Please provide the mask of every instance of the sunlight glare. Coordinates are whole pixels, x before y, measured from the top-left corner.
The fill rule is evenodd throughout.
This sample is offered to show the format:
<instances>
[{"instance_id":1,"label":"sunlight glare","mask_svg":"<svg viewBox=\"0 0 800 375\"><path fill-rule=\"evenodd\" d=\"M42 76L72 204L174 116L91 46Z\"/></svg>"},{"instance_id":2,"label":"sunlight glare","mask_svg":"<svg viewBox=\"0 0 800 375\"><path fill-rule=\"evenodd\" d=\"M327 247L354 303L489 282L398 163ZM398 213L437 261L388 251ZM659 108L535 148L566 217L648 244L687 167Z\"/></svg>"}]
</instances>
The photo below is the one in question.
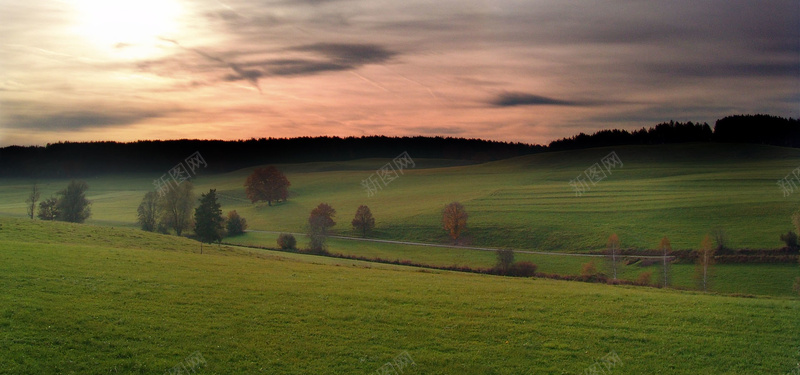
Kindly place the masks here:
<instances>
[{"instance_id":1,"label":"sunlight glare","mask_svg":"<svg viewBox=\"0 0 800 375\"><path fill-rule=\"evenodd\" d=\"M180 4L175 0L143 0L129 1L79 0L74 2L77 12L77 17L76 21L79 34L98 48L106 50L112 49L116 54L126 57L151 57L158 52L157 46L159 37L168 37L177 32L179 25L179 20L182 10Z\"/></svg>"}]
</instances>

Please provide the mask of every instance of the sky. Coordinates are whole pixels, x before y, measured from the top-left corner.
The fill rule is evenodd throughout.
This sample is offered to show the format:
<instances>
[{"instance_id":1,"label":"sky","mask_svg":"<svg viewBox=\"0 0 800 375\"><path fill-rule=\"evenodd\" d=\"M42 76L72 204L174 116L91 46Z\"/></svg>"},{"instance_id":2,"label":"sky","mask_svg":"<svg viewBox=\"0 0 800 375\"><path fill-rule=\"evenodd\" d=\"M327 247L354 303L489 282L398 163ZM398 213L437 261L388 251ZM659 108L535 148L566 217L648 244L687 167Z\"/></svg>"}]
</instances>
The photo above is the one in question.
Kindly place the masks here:
<instances>
[{"instance_id":1,"label":"sky","mask_svg":"<svg viewBox=\"0 0 800 375\"><path fill-rule=\"evenodd\" d=\"M745 1L647 0L586 1L374 0L69 0L0 0L0 146L43 144L64 141L167 139L244 139L265 137L394 135L450 136L545 144L559 138L610 128L636 129L671 120L709 122L728 115L761 113L800 118L800 0Z\"/></svg>"}]
</instances>

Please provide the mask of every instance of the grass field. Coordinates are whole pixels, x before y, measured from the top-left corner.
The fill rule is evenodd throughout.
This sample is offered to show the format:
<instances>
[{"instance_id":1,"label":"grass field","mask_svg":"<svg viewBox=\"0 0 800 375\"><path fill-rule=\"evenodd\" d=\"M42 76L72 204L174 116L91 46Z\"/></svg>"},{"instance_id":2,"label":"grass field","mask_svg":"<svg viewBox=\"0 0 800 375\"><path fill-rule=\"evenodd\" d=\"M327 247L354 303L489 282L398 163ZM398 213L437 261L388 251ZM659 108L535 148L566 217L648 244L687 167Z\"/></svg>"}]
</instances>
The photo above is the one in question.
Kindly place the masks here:
<instances>
[{"instance_id":1,"label":"grass field","mask_svg":"<svg viewBox=\"0 0 800 375\"><path fill-rule=\"evenodd\" d=\"M495 252L441 247L434 247L366 242L332 238L327 241L330 253L388 260L412 260L416 263L440 267L453 266L465 266L473 268L490 268L496 264L496 256ZM793 289L793 283L796 277L800 277L800 267L796 264L719 264L714 266L714 270L710 290L721 293L754 295L791 296L798 295ZM592 257L517 253L514 259L518 261L530 261L537 264L539 272L564 275L579 275L583 264L593 262L599 270L609 274L607 260L602 257ZM634 281L642 273L651 272L653 285L660 285L660 278L663 273L662 267L658 264L643 266L641 262L630 259L631 265L620 264L619 278ZM696 287L695 264L671 264L669 268L670 286L692 289ZM276 248L278 234L249 232L244 235L226 238L224 242L238 245ZM298 236L299 246L305 246L308 240Z\"/></svg>"},{"instance_id":2,"label":"grass field","mask_svg":"<svg viewBox=\"0 0 800 375\"><path fill-rule=\"evenodd\" d=\"M782 246L779 235L791 229L790 214L800 207L800 192L785 198L775 182L800 165L800 150L757 145L689 144L656 146L631 146L546 153L475 165L449 160L416 160L416 165L370 198L359 183L388 161L375 159L351 161L279 165L292 183L290 201L272 207L262 204L253 205L245 199L243 183L252 168L219 175L201 175L195 178L197 194L217 188L224 210L236 210L248 220L251 229L302 232L310 210L320 202L327 202L337 209L339 223L334 229L340 234L353 235L349 222L359 204L369 204L377 220L375 238L444 243L449 241L440 225L440 208L452 201L462 201L470 215L467 239L475 245L534 250L577 251L603 248L610 233L617 232L624 248L655 248L662 236L668 236L676 249L695 249L704 235L717 226L726 229L732 248L774 248ZM134 227L137 206L145 192L153 189L152 180L161 176L120 174L86 179L90 187L89 197L94 203L91 224ZM568 184L570 180L614 150L623 163L579 198ZM4 179L0 184L0 215L21 217L25 215L24 199L32 181L25 179ZM64 187L68 180L41 180L45 197Z\"/></svg>"},{"instance_id":3,"label":"grass field","mask_svg":"<svg viewBox=\"0 0 800 375\"><path fill-rule=\"evenodd\" d=\"M783 298L739 298L679 291L533 279L522 279L428 270L285 253L211 246L201 255L196 241L126 229L2 218L0 226L0 370L11 373L163 373L198 351L206 361L198 373L254 373L277 374L316 373L372 373L405 351L416 363L403 374L578 374L612 351L622 360L613 368L613 374L742 374L791 372L800 358L800 300Z\"/></svg>"}]
</instances>

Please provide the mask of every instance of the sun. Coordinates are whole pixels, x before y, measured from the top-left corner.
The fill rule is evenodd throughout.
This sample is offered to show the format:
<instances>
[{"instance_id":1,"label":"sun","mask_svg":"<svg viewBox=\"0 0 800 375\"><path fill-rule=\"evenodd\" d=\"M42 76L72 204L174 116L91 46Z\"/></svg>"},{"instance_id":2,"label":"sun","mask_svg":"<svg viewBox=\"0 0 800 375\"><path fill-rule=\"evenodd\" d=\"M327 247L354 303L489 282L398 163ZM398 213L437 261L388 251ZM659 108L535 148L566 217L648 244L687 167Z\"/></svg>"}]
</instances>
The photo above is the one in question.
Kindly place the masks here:
<instances>
[{"instance_id":1,"label":"sun","mask_svg":"<svg viewBox=\"0 0 800 375\"><path fill-rule=\"evenodd\" d=\"M148 57L158 51L156 47L159 37L169 37L178 31L182 9L181 5L175 0L123 0L119 1L97 0L75 0L73 4L76 12L75 23L78 33L87 41L97 48L111 50L126 57Z\"/></svg>"}]
</instances>

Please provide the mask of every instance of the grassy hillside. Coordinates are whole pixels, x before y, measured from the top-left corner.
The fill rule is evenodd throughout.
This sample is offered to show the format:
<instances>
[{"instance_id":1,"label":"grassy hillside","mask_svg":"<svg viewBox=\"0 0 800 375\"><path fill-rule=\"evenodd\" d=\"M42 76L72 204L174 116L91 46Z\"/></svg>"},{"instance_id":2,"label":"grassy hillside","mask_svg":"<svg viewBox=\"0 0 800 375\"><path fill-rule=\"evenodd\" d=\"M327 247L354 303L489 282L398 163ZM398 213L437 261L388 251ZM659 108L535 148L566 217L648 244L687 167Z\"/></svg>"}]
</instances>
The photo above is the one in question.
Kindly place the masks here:
<instances>
[{"instance_id":1,"label":"grassy hillside","mask_svg":"<svg viewBox=\"0 0 800 375\"><path fill-rule=\"evenodd\" d=\"M787 299L738 298L641 288L430 271L299 255L212 247L202 256L192 241L126 229L0 219L0 368L9 373L163 373L198 351L206 361L201 373L258 373L281 374L312 373L372 373L406 350L416 364L403 373L486 374L579 373L613 350L621 358L613 373L727 374L786 373L796 366L800 329L800 301Z\"/></svg>"},{"instance_id":2,"label":"grassy hillside","mask_svg":"<svg viewBox=\"0 0 800 375\"><path fill-rule=\"evenodd\" d=\"M271 207L264 204L253 205L245 199L243 183L252 168L225 174L198 176L195 180L198 193L216 188L221 197L224 211L235 209L247 219L252 229L284 231L302 231L309 211L320 202L327 202L337 209L339 223L335 229L342 234L353 234L349 222L359 204L369 204L378 222L374 237L442 243L449 241L440 227L440 209L451 201L461 201L470 213L468 238L476 245L538 250L573 251L602 248L612 231L618 234L625 248L654 248L663 236L668 236L676 248L696 248L703 236L713 228L720 227L727 231L731 246L739 248L774 248L782 246L778 235L791 229L790 214L800 207L800 192L785 198L775 182L800 165L800 150L767 146L724 144L684 144L657 146L630 146L538 154L478 165L466 165L462 162L441 160L416 160L417 166L369 198L359 183L389 160L370 159L347 162L280 165L292 183L290 201ZM90 222L103 225L134 226L136 207L156 176L121 174L88 180L94 213ZM624 164L578 198L568 182L612 151L616 152ZM31 180L8 179L0 182L0 215L23 216L25 195ZM46 196L66 186L67 180L42 180Z\"/></svg>"},{"instance_id":3,"label":"grassy hillside","mask_svg":"<svg viewBox=\"0 0 800 375\"><path fill-rule=\"evenodd\" d=\"M327 241L330 253L364 257L371 259L378 258L391 261L398 260L409 260L419 264L443 267L450 266L465 266L473 268L491 268L497 263L496 252L464 249L367 242L332 238ZM722 293L773 296L796 296L793 286L794 279L800 276L800 267L796 264L784 264L718 264L714 266L709 291ZM517 252L514 259L518 261L530 261L538 265L538 272L563 275L580 275L583 264L593 262L600 271L611 275L606 258L598 257L532 254ZM652 285L661 285L663 270L660 263L650 264L626 257L619 265L619 278L634 281L644 273L650 272ZM669 264L670 286L688 289L697 289L697 284L694 264ZM225 239L225 243L276 248L278 234L249 232L244 235ZM308 244L307 238L298 236L298 246L303 247Z\"/></svg>"}]
</instances>

